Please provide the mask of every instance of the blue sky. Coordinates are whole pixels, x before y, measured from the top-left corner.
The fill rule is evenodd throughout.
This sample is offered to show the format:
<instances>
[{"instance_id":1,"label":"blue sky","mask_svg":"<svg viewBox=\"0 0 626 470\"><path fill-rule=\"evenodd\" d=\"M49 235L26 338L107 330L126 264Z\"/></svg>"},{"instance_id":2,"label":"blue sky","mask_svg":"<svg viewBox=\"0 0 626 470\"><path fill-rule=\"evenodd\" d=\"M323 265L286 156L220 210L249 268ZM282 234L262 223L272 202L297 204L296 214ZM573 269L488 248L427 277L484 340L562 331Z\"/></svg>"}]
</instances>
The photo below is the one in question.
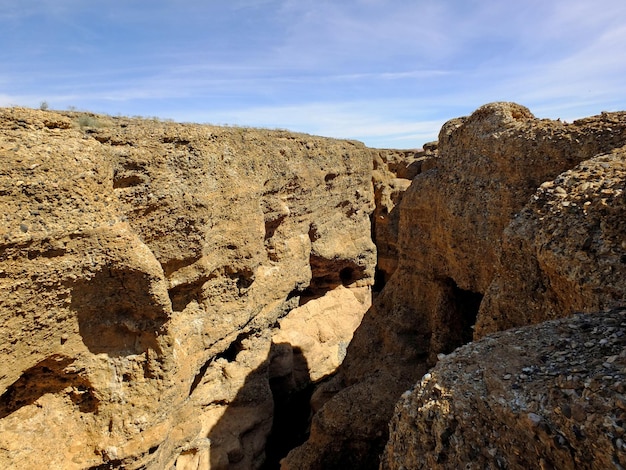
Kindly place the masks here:
<instances>
[{"instance_id":1,"label":"blue sky","mask_svg":"<svg viewBox=\"0 0 626 470\"><path fill-rule=\"evenodd\" d=\"M626 1L620 0L157 0L0 0L0 106L18 105L36 107L45 100L52 109L78 109L112 114L154 116L178 121L282 128L326 136L357 139L372 147L415 148L436 138L440 126L448 119L470 113L480 105L494 101L515 101L528 107L537 117L570 120L607 111L626 110Z\"/></svg>"}]
</instances>

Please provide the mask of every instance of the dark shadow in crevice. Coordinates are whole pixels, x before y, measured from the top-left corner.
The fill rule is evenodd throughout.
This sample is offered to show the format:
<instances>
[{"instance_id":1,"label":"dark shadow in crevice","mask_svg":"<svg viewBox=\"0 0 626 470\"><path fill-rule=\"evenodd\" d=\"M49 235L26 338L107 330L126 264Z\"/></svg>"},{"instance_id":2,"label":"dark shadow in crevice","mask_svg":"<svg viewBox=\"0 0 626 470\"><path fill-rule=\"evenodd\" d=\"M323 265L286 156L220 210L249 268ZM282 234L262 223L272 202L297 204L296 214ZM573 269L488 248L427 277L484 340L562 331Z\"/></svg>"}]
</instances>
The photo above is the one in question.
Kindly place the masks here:
<instances>
[{"instance_id":1,"label":"dark shadow in crevice","mask_svg":"<svg viewBox=\"0 0 626 470\"><path fill-rule=\"evenodd\" d=\"M267 219L265 222L265 231L264 240L266 241L270 239L274 236L276 231L286 218L286 215L281 215L273 219Z\"/></svg>"},{"instance_id":2,"label":"dark shadow in crevice","mask_svg":"<svg viewBox=\"0 0 626 470\"><path fill-rule=\"evenodd\" d=\"M115 470L124 469L124 461L120 459L114 459L116 460L111 460L101 464L94 466L88 468L87 470Z\"/></svg>"},{"instance_id":3,"label":"dark shadow in crevice","mask_svg":"<svg viewBox=\"0 0 626 470\"><path fill-rule=\"evenodd\" d=\"M310 381L308 364L300 348L292 348L293 368L291 373L286 376L271 377L272 368L270 364L270 386L274 402L274 414L272 428L266 444L266 459L261 470L278 470L280 466L280 460L286 456L293 449L303 444L308 438L310 430L311 411L310 400L316 385ZM274 350L281 347L291 348L290 344L285 343L272 346Z\"/></svg>"},{"instance_id":4,"label":"dark shadow in crevice","mask_svg":"<svg viewBox=\"0 0 626 470\"><path fill-rule=\"evenodd\" d=\"M387 282L387 273L377 267L375 269L374 280L374 284L372 288L373 293L376 294L382 291Z\"/></svg>"},{"instance_id":5,"label":"dark shadow in crevice","mask_svg":"<svg viewBox=\"0 0 626 470\"><path fill-rule=\"evenodd\" d=\"M113 189L121 189L128 188L145 184L145 177L142 175L125 175L121 176L116 174L113 180Z\"/></svg>"},{"instance_id":6,"label":"dark shadow in crevice","mask_svg":"<svg viewBox=\"0 0 626 470\"><path fill-rule=\"evenodd\" d=\"M212 358L204 364L203 365L195 376L193 381L190 387L189 394L190 397L201 382L213 360L213 358Z\"/></svg>"},{"instance_id":7,"label":"dark shadow in crevice","mask_svg":"<svg viewBox=\"0 0 626 470\"><path fill-rule=\"evenodd\" d=\"M367 275L365 267L360 265L349 259L327 259L312 253L309 258L312 274L309 290L314 293L320 291L324 293L329 291L341 285L348 286L359 280L366 278Z\"/></svg>"},{"instance_id":8,"label":"dark shadow in crevice","mask_svg":"<svg viewBox=\"0 0 626 470\"><path fill-rule=\"evenodd\" d=\"M461 345L469 343L473 340L473 329L475 325L481 302L483 298L483 294L459 288L455 283L453 283L452 294L458 312L458 316L460 323L460 337Z\"/></svg>"},{"instance_id":9,"label":"dark shadow in crevice","mask_svg":"<svg viewBox=\"0 0 626 470\"><path fill-rule=\"evenodd\" d=\"M209 366L217 359L224 359L228 362L232 362L236 361L237 355L244 349L243 342L250 337L258 333L259 332L253 329L241 333L233 340L225 350L210 358L199 370L192 382L189 393L190 397L197 387L201 382L207 371Z\"/></svg>"},{"instance_id":10,"label":"dark shadow in crevice","mask_svg":"<svg viewBox=\"0 0 626 470\"><path fill-rule=\"evenodd\" d=\"M199 301L202 293L202 287L210 279L206 277L202 277L192 282L181 284L168 290L168 294L172 305L172 310L175 312L181 312L186 308L188 304L194 300Z\"/></svg>"},{"instance_id":11,"label":"dark shadow in crevice","mask_svg":"<svg viewBox=\"0 0 626 470\"><path fill-rule=\"evenodd\" d=\"M72 298L70 308L76 313L81 337L84 344L94 354L105 353L111 356L125 356L133 354L141 354L150 349L160 353L157 337L163 325L167 321L169 308L161 304L152 294L152 286L153 280L148 273L136 269L105 268L88 279L82 279L72 284Z\"/></svg>"},{"instance_id":12,"label":"dark shadow in crevice","mask_svg":"<svg viewBox=\"0 0 626 470\"><path fill-rule=\"evenodd\" d=\"M193 301L200 303L206 298L204 291L206 283L221 277L225 282L230 282L229 287L240 296L244 296L255 280L255 272L248 268L236 269L227 266L214 271L207 275L203 275L189 281L177 285L169 289L168 293L171 303L173 312L181 312Z\"/></svg>"},{"instance_id":13,"label":"dark shadow in crevice","mask_svg":"<svg viewBox=\"0 0 626 470\"><path fill-rule=\"evenodd\" d=\"M442 303L439 307L432 329L433 338L431 345L434 354L439 353L449 354L458 347L473 341L473 329L483 297L482 293L474 292L460 288L452 278L441 280Z\"/></svg>"},{"instance_id":14,"label":"dark shadow in crevice","mask_svg":"<svg viewBox=\"0 0 626 470\"><path fill-rule=\"evenodd\" d=\"M222 352L216 355L215 358L219 360L221 358L233 363L236 359L238 354L244 349L243 345L243 341L247 339L256 334L256 330L250 330L239 334L234 341L231 342L228 347Z\"/></svg>"},{"instance_id":15,"label":"dark shadow in crevice","mask_svg":"<svg viewBox=\"0 0 626 470\"><path fill-rule=\"evenodd\" d=\"M47 393L57 394L66 389L69 398L82 413L91 413L97 410L99 402L93 392L91 385L88 380L76 371L69 372L65 369L72 364L75 359L56 355L44 360L23 372L20 378L7 388L0 398L0 419L4 418L23 407L30 405Z\"/></svg>"},{"instance_id":16,"label":"dark shadow in crevice","mask_svg":"<svg viewBox=\"0 0 626 470\"><path fill-rule=\"evenodd\" d=\"M278 469L280 460L293 448L306 440L310 423L310 407L309 402L313 386L310 379L308 364L301 351L287 343L273 343L266 361L259 367L249 373L242 387L235 398L231 401L220 419L207 435L211 443L210 468L225 468L241 470L256 469L271 470ZM235 361L238 355L233 352L242 346L234 346L228 355ZM188 449L185 453L192 454L202 451L201 449Z\"/></svg>"}]
</instances>

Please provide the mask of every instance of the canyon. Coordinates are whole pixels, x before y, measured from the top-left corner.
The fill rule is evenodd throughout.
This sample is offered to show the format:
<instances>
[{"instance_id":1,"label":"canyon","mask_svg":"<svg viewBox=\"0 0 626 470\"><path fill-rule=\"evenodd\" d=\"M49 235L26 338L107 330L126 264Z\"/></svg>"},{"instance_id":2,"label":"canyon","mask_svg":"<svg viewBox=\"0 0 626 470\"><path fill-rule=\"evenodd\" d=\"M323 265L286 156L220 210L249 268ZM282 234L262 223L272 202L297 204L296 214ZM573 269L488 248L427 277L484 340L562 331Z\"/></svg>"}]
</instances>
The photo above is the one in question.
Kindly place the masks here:
<instances>
[{"instance_id":1,"label":"canyon","mask_svg":"<svg viewBox=\"0 0 626 470\"><path fill-rule=\"evenodd\" d=\"M0 110L0 203L2 218L0 226L0 464L1 468L138 469L526 468L626 468L626 192L626 112L605 113L570 123L536 118L527 108L513 103L492 103L443 125L438 139L419 150L373 150L360 143L282 131L189 124L71 112L9 108Z\"/></svg>"}]
</instances>

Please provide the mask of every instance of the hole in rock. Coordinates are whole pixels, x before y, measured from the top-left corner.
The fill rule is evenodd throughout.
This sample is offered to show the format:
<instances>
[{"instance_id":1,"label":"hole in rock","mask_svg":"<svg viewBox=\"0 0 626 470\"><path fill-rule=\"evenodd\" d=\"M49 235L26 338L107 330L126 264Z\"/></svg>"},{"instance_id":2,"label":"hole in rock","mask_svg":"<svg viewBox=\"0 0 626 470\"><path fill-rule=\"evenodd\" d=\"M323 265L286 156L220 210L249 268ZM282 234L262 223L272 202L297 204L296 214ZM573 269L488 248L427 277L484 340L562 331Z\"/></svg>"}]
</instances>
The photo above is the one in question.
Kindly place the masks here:
<instances>
[{"instance_id":1,"label":"hole in rock","mask_svg":"<svg viewBox=\"0 0 626 470\"><path fill-rule=\"evenodd\" d=\"M352 283L353 281L354 269L350 267L346 267L342 269L341 269L339 273L339 276L341 281L343 285L348 285Z\"/></svg>"},{"instance_id":2,"label":"hole in rock","mask_svg":"<svg viewBox=\"0 0 626 470\"><path fill-rule=\"evenodd\" d=\"M249 331L247 332L240 333L234 341L230 343L229 347L221 353L216 355L216 359L222 358L227 360L228 362L232 362L236 360L237 354L244 349L243 345L243 341L253 335L254 332Z\"/></svg>"},{"instance_id":3,"label":"hole in rock","mask_svg":"<svg viewBox=\"0 0 626 470\"><path fill-rule=\"evenodd\" d=\"M202 293L202 289L207 279L203 277L201 278L189 283L181 284L169 290L168 293L172 306L173 311L177 312L181 312L186 308L188 304L194 300L198 301L201 297Z\"/></svg>"},{"instance_id":4,"label":"hole in rock","mask_svg":"<svg viewBox=\"0 0 626 470\"><path fill-rule=\"evenodd\" d=\"M447 283L451 310L451 317L449 320L450 330L450 334L447 346L443 352L448 353L460 346L473 341L473 329L483 297L482 293L479 293L459 288L453 279L447 279Z\"/></svg>"},{"instance_id":5,"label":"hole in rock","mask_svg":"<svg viewBox=\"0 0 626 470\"><path fill-rule=\"evenodd\" d=\"M91 387L87 380L76 372L66 372L65 369L73 363L74 359L61 356L52 356L40 362L23 373L20 378L7 388L0 398L0 420L23 407L32 404L42 396L49 393L56 394L68 389L68 395L71 401L84 413L97 411L98 399L93 395Z\"/></svg>"},{"instance_id":6,"label":"hole in rock","mask_svg":"<svg viewBox=\"0 0 626 470\"><path fill-rule=\"evenodd\" d=\"M249 277L244 275L242 276L237 277L236 281L236 285L240 292L250 288L254 281L254 277Z\"/></svg>"},{"instance_id":7,"label":"hole in rock","mask_svg":"<svg viewBox=\"0 0 626 470\"><path fill-rule=\"evenodd\" d=\"M325 293L341 285L347 286L365 277L366 276L364 267L359 265L352 260L347 260L327 259L317 255L311 254L309 261L311 267L312 277L309 287L309 290L314 293L321 292Z\"/></svg>"},{"instance_id":8,"label":"hole in rock","mask_svg":"<svg viewBox=\"0 0 626 470\"><path fill-rule=\"evenodd\" d=\"M144 183L144 178L138 175L130 175L120 176L116 175L113 180L113 188L116 189L130 188L131 187L138 186Z\"/></svg>"},{"instance_id":9,"label":"hole in rock","mask_svg":"<svg viewBox=\"0 0 626 470\"><path fill-rule=\"evenodd\" d=\"M274 219L269 219L265 221L265 231L264 240L266 241L270 239L274 236L276 231L286 218L286 215L282 215Z\"/></svg>"}]
</instances>

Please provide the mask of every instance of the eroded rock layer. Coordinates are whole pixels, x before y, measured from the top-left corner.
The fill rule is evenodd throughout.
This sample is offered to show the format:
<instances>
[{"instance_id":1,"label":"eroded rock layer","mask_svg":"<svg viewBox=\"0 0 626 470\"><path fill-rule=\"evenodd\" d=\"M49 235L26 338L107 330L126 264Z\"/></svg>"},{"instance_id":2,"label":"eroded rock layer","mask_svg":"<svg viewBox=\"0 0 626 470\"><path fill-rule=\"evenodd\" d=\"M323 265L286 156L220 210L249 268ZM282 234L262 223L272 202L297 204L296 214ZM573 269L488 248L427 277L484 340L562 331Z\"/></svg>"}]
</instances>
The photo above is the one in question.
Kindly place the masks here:
<instances>
[{"instance_id":1,"label":"eroded rock layer","mask_svg":"<svg viewBox=\"0 0 626 470\"><path fill-rule=\"evenodd\" d=\"M0 365L0 468L260 469L269 454L273 469L286 451L306 440L309 412L314 412L309 438L282 461L283 469L377 468L388 440L388 423L402 394L382 464L384 468L457 468L478 460L479 466L593 468L593 461L622 467L624 335L626 113L607 113L571 123L536 119L527 108L511 103L493 103L443 125L438 141L419 151L368 150L361 144L286 132L190 125L14 108L0 111ZM581 317L494 336L450 354L476 337L575 313L611 310L591 319ZM440 359L440 365L409 393L402 395ZM524 440L532 440L532 453L518 455ZM371 286L381 289L371 306Z\"/></svg>"},{"instance_id":2,"label":"eroded rock layer","mask_svg":"<svg viewBox=\"0 0 626 470\"><path fill-rule=\"evenodd\" d=\"M282 379L280 393L289 394L333 373L370 302L376 255L370 235L370 215L373 209L372 154L361 144L276 131L212 127L106 117L81 113L56 113L13 108L0 111L0 289L0 468L186 468L258 468L263 461L266 438L272 427L274 398L271 380Z\"/></svg>"}]
</instances>

